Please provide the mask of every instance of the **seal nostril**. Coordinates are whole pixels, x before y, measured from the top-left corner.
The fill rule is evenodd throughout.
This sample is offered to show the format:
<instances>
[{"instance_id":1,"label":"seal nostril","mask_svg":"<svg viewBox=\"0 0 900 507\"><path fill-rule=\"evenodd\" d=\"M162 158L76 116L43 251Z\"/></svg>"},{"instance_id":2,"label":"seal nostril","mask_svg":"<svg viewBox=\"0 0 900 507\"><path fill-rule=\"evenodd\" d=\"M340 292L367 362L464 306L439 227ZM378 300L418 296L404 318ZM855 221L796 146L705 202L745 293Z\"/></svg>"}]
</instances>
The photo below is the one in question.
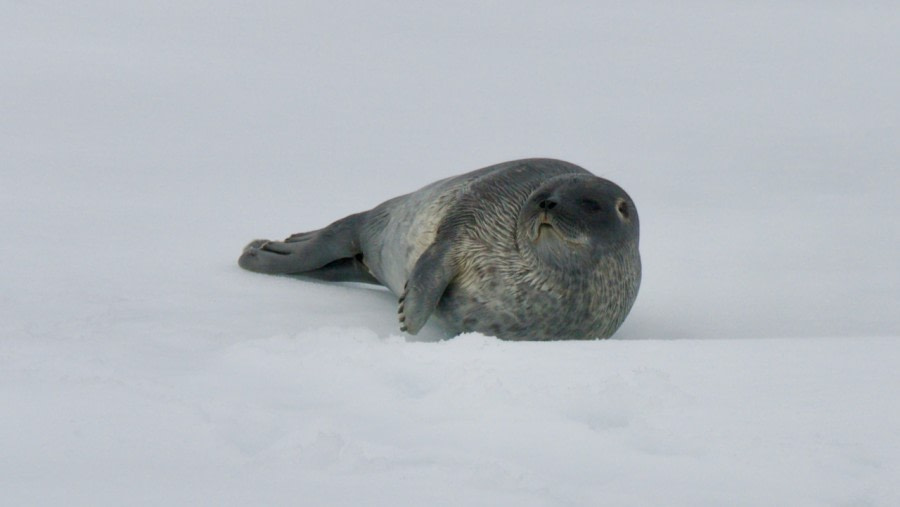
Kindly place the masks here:
<instances>
[{"instance_id":1,"label":"seal nostril","mask_svg":"<svg viewBox=\"0 0 900 507\"><path fill-rule=\"evenodd\" d=\"M558 204L554 201L549 199L545 199L539 203L539 208L544 209L552 209Z\"/></svg>"},{"instance_id":2,"label":"seal nostril","mask_svg":"<svg viewBox=\"0 0 900 507\"><path fill-rule=\"evenodd\" d=\"M621 217L627 220L630 218L629 213L629 209L627 204L624 200L620 200L617 204L616 208Z\"/></svg>"}]
</instances>

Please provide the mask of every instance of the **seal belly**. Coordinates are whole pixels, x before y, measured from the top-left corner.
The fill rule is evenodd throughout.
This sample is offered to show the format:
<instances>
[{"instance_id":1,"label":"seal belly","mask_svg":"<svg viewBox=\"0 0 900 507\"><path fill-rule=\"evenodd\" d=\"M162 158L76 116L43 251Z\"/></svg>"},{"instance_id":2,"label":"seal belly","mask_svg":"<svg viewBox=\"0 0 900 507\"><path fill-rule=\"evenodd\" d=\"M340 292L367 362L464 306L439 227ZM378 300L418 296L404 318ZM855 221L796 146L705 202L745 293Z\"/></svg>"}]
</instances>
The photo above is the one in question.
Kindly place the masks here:
<instances>
[{"instance_id":1,"label":"seal belly","mask_svg":"<svg viewBox=\"0 0 900 507\"><path fill-rule=\"evenodd\" d=\"M465 185L465 181L455 177L436 182L417 191L385 202L368 212L367 220L361 236L361 244L365 261L374 276L398 296L403 293L404 286L417 260L434 241L438 228L447 212L455 201L457 195Z\"/></svg>"}]
</instances>

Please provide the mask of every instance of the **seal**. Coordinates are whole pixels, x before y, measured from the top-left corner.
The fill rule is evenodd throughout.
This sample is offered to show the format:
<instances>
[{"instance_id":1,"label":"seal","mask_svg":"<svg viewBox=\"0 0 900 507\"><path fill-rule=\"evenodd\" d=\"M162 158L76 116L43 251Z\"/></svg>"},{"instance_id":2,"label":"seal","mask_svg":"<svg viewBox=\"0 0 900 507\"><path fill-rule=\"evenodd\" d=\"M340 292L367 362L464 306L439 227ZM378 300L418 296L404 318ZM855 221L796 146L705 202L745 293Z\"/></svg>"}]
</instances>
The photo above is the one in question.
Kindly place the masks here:
<instances>
[{"instance_id":1,"label":"seal","mask_svg":"<svg viewBox=\"0 0 900 507\"><path fill-rule=\"evenodd\" d=\"M401 329L415 335L432 316L451 334L474 331L510 340L596 339L610 337L623 322L637 297L641 276L638 212L631 198L621 187L571 163L550 159L526 159L502 163L434 182L414 192L391 199L370 210L345 217L320 230L295 234L282 241L255 240L245 247L238 263L242 268L260 273L302 275L324 280L383 284L399 297L399 318Z\"/></svg>"}]
</instances>

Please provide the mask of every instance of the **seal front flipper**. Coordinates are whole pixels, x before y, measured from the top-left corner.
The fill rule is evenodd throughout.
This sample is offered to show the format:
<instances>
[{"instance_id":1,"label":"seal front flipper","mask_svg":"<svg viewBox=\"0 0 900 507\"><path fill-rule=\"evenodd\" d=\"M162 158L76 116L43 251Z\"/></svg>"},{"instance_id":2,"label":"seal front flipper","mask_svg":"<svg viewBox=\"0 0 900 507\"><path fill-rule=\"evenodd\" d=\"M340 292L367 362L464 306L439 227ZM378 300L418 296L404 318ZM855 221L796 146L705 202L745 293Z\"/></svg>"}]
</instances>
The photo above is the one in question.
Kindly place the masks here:
<instances>
[{"instance_id":1,"label":"seal front flipper","mask_svg":"<svg viewBox=\"0 0 900 507\"><path fill-rule=\"evenodd\" d=\"M283 241L256 240L246 245L238 262L241 267L251 271L269 274L289 274L304 275L334 281L362 281L372 283L377 283L365 267L359 240L359 228L364 219L364 212L343 218L322 229L304 233L295 234Z\"/></svg>"},{"instance_id":2,"label":"seal front flipper","mask_svg":"<svg viewBox=\"0 0 900 507\"><path fill-rule=\"evenodd\" d=\"M448 241L435 241L423 253L417 261L407 281L403 294L400 298L398 311L401 330L414 334L418 333L435 309L445 290L457 273L457 268L454 263L451 248L452 243Z\"/></svg>"}]
</instances>

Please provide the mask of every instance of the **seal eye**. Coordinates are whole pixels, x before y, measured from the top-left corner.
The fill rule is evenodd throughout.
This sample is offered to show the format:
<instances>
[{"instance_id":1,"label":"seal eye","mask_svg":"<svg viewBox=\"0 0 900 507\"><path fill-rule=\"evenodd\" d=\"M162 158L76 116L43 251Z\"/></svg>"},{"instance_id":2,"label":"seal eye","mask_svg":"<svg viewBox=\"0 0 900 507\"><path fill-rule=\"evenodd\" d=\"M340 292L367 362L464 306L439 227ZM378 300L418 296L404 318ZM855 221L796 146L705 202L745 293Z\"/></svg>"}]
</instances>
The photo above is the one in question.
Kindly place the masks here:
<instances>
[{"instance_id":1,"label":"seal eye","mask_svg":"<svg viewBox=\"0 0 900 507\"><path fill-rule=\"evenodd\" d=\"M628 206L625 201L620 199L616 206L617 211L622 218L626 220L630 220L630 211Z\"/></svg>"},{"instance_id":2,"label":"seal eye","mask_svg":"<svg viewBox=\"0 0 900 507\"><path fill-rule=\"evenodd\" d=\"M599 211L601 208L600 204L596 200L590 199L583 199L580 203L583 208L588 211L593 212Z\"/></svg>"}]
</instances>

